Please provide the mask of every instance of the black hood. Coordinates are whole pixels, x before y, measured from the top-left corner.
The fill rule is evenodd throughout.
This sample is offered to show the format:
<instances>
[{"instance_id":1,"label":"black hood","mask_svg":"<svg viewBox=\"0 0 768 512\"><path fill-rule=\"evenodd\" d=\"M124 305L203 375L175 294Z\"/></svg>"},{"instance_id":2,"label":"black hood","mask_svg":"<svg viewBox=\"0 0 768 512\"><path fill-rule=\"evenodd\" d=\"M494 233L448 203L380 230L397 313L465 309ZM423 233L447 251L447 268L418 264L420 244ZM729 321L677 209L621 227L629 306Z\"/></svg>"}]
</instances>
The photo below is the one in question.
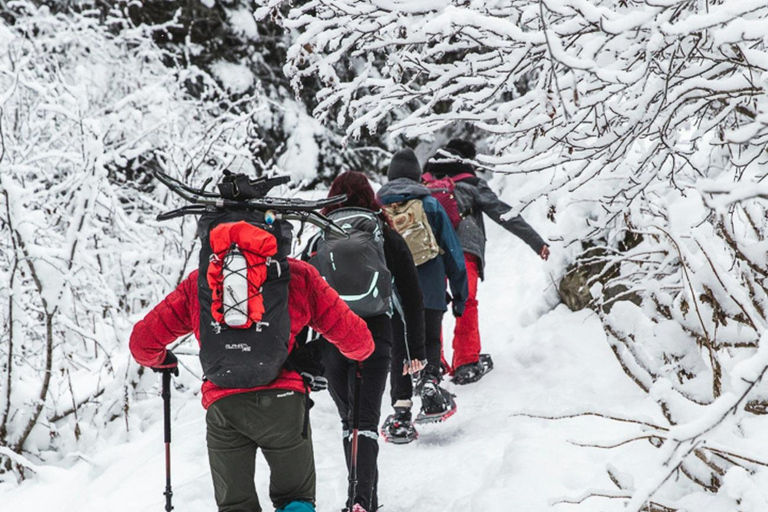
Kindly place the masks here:
<instances>
[{"instance_id":1,"label":"black hood","mask_svg":"<svg viewBox=\"0 0 768 512\"><path fill-rule=\"evenodd\" d=\"M445 176L455 176L464 173L469 173L475 175L475 170L471 165L458 160L454 160L449 157L438 154L432 157L424 166L424 173L429 173L438 178Z\"/></svg>"}]
</instances>

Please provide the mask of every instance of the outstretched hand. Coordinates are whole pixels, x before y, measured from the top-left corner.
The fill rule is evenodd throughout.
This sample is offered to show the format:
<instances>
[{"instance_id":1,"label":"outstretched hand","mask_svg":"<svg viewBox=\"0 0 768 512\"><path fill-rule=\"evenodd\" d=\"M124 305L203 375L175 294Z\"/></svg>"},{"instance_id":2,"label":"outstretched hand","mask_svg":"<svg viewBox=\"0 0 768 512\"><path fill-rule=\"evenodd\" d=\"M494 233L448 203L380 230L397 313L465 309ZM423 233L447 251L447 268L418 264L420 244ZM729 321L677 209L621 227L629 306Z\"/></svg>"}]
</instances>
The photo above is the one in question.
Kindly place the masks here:
<instances>
[{"instance_id":1,"label":"outstretched hand","mask_svg":"<svg viewBox=\"0 0 768 512\"><path fill-rule=\"evenodd\" d=\"M424 369L425 365L425 362L417 359L413 359L410 363L404 363L403 371L402 375L413 374L420 371Z\"/></svg>"},{"instance_id":2,"label":"outstretched hand","mask_svg":"<svg viewBox=\"0 0 768 512\"><path fill-rule=\"evenodd\" d=\"M540 258L544 260L548 260L550 253L549 247L548 245L544 245L541 250L539 254Z\"/></svg>"}]
</instances>

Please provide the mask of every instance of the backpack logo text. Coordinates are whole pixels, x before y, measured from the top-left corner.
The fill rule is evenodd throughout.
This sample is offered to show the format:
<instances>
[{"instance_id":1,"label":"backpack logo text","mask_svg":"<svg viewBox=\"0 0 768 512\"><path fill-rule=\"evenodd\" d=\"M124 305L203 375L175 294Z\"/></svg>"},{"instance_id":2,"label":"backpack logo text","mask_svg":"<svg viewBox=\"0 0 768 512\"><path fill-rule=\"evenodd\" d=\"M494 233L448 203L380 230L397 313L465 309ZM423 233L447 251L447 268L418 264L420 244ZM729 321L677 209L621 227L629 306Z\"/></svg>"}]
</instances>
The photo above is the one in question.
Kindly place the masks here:
<instances>
[{"instance_id":1,"label":"backpack logo text","mask_svg":"<svg viewBox=\"0 0 768 512\"><path fill-rule=\"evenodd\" d=\"M245 343L239 343L235 344L225 344L224 348L227 350L239 350L243 352L249 352L253 349L252 348L251 346Z\"/></svg>"}]
</instances>

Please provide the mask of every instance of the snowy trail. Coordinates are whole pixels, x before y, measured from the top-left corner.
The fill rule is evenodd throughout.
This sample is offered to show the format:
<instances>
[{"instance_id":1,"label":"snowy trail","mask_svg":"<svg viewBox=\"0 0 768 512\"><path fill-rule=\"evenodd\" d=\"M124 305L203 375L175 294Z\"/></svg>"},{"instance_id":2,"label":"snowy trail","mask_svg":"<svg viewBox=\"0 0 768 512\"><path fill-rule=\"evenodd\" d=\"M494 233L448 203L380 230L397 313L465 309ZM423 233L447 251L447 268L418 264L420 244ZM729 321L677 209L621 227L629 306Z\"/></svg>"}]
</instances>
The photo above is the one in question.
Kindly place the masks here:
<instances>
[{"instance_id":1,"label":"snowy trail","mask_svg":"<svg viewBox=\"0 0 768 512\"><path fill-rule=\"evenodd\" d=\"M447 385L457 395L458 413L444 424L421 426L419 441L405 446L382 444L380 458L380 501L388 512L508 511L529 512L575 510L571 505L552 506L559 498L576 498L588 489L612 487L604 469L617 452L575 446L567 441L586 442L618 438L635 431L629 424L609 424L596 418L550 421L514 415L520 413L560 414L594 410L634 416L653 413L643 394L624 376L608 346L597 318L587 312L573 313L561 304L550 311L554 293L544 266L521 242L494 225L489 227L490 250L487 273L493 279L480 284L481 321L485 352L492 353L496 368L479 383L463 387ZM66 469L47 467L38 476L18 486L0 485L2 510L31 512L56 510L60 512L138 512L163 510L164 467L160 397L137 403L134 414L142 419L129 434L118 428ZM215 507L206 457L204 413L197 399L174 395L173 452L174 503L178 512L214 511ZM318 511L340 511L346 490L346 478L341 446L341 434L336 412L328 393L317 394L312 419L318 475ZM257 484L265 511L272 511L266 495L267 479L266 463L260 456L257 465ZM620 503L594 499L600 510L620 510ZM452 322L446 322L444 335L450 347ZM390 411L386 399L383 416Z\"/></svg>"}]
</instances>

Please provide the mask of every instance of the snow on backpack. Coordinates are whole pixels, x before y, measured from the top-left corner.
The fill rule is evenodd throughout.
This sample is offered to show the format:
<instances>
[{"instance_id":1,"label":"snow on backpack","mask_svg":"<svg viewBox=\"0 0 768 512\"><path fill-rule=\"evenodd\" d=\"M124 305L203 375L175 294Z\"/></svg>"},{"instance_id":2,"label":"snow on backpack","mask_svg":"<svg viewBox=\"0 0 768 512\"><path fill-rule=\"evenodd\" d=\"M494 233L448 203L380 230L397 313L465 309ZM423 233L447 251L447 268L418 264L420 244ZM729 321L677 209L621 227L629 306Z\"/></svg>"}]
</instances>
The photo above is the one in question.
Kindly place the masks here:
<instances>
[{"instance_id":1,"label":"snow on backpack","mask_svg":"<svg viewBox=\"0 0 768 512\"><path fill-rule=\"evenodd\" d=\"M310 242L308 253L313 255L309 261L319 272L328 283L358 316L364 318L391 313L392 277L385 260L382 222L374 212L361 208L340 208L329 213L327 217L343 228L349 236L348 238L331 233L320 233Z\"/></svg>"},{"instance_id":2,"label":"snow on backpack","mask_svg":"<svg viewBox=\"0 0 768 512\"><path fill-rule=\"evenodd\" d=\"M221 388L247 388L265 385L277 378L287 358L290 333L290 319L288 311L288 295L290 278L287 257L291 247L291 226L288 222L277 220L268 223L261 211L234 210L203 213L198 223L198 232L202 245L200 252L198 284L198 297L200 305L200 358L205 378Z\"/></svg>"},{"instance_id":3,"label":"snow on backpack","mask_svg":"<svg viewBox=\"0 0 768 512\"><path fill-rule=\"evenodd\" d=\"M440 249L429 222L420 199L412 199L407 201L389 204L383 207L392 220L394 227L404 239L413 256L415 265L420 265L437 257L440 253Z\"/></svg>"},{"instance_id":4,"label":"snow on backpack","mask_svg":"<svg viewBox=\"0 0 768 512\"><path fill-rule=\"evenodd\" d=\"M454 229L457 229L460 223L463 219L463 216L459 209L454 193L455 187L455 183L466 178L475 177L469 173L462 173L452 177L446 176L438 179L430 173L425 173L421 176L424 183L431 191L432 195L443 207L447 214L451 222Z\"/></svg>"}]
</instances>

